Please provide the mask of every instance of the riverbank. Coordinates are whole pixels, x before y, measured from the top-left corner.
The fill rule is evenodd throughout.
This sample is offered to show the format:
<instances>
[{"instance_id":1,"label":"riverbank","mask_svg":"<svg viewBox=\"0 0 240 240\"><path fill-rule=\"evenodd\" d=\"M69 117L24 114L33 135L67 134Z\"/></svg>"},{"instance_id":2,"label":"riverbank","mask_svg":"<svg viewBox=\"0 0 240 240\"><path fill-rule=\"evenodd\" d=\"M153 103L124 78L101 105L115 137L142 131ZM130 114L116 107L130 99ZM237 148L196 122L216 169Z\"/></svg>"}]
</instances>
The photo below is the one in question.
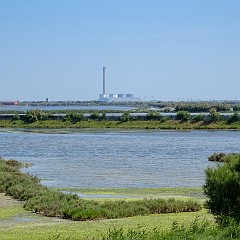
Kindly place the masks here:
<instances>
[{"instance_id":1,"label":"riverbank","mask_svg":"<svg viewBox=\"0 0 240 240\"><path fill-rule=\"evenodd\" d=\"M229 124L225 121L222 121L207 123L203 121L195 122L188 121L186 122L182 122L177 120L155 121L148 120L144 121L134 120L136 121L113 121L107 120L99 121L89 120L77 121L77 122L57 120L52 120L36 121L31 123L27 123L21 120L0 120L0 128L46 128L59 129L63 128L88 129L145 129L168 130L240 130L240 122L236 122Z\"/></svg>"}]
</instances>

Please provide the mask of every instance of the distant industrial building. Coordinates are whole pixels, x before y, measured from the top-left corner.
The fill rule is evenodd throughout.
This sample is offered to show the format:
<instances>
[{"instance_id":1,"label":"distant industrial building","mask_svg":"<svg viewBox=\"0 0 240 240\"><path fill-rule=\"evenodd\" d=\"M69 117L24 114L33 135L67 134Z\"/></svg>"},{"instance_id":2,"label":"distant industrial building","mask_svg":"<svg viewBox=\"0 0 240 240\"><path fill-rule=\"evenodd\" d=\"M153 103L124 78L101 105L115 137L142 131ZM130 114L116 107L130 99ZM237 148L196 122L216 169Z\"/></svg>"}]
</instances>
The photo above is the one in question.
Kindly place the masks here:
<instances>
[{"instance_id":1,"label":"distant industrial building","mask_svg":"<svg viewBox=\"0 0 240 240\"><path fill-rule=\"evenodd\" d=\"M106 91L106 67L103 67L103 90L102 94L99 95L99 97L98 101L105 102L137 102L142 101L138 98L134 97L134 95L132 94L126 93L128 94L120 93L117 94L113 93L108 94Z\"/></svg>"},{"instance_id":2,"label":"distant industrial building","mask_svg":"<svg viewBox=\"0 0 240 240\"><path fill-rule=\"evenodd\" d=\"M3 105L1 106L8 105L19 105L19 101L17 100L15 101L0 101L0 106Z\"/></svg>"}]
</instances>

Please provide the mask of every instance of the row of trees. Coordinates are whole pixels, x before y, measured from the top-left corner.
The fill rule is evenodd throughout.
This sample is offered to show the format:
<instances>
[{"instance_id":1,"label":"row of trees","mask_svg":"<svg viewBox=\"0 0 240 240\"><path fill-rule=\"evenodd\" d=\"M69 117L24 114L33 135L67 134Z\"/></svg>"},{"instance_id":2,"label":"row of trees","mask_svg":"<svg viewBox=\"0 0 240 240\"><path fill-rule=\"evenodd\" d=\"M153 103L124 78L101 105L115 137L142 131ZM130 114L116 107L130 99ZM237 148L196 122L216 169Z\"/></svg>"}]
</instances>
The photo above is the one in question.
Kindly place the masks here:
<instances>
[{"instance_id":1,"label":"row of trees","mask_svg":"<svg viewBox=\"0 0 240 240\"><path fill-rule=\"evenodd\" d=\"M205 116L202 114L197 115L191 118L189 112L183 111L179 111L176 116L176 120L181 120L179 121L185 122L190 120L194 122L204 121L207 122L216 122L225 120L223 116L218 112L217 113L216 109L210 109L209 114L210 115ZM240 117L239 113L236 112L229 116L228 116L226 120L228 124L229 124L240 121Z\"/></svg>"},{"instance_id":2,"label":"row of trees","mask_svg":"<svg viewBox=\"0 0 240 240\"><path fill-rule=\"evenodd\" d=\"M240 121L240 115L237 111L231 115L227 117L223 117L215 108L211 108L208 115L199 114L192 117L189 112L185 111L178 111L175 117L170 117L173 119L183 122L191 121L192 122L198 122L203 121L207 123L221 121L225 120L229 124ZM157 111L149 111L145 117L141 116L133 116L128 112L124 112L121 117L117 118L112 117L123 122L138 120L146 120L159 121L163 122L169 120L170 116L163 116ZM36 109L37 110L32 110L27 112L24 116L20 117L18 114L14 116L13 120L22 120L26 123L32 123L38 121L42 121L46 120L57 119L50 113L44 112L40 110ZM64 121L70 121L74 123L85 120L87 120L83 113L76 112L67 113L64 117L60 116L58 118ZM108 119L105 112L102 113L98 112L93 112L86 118L88 119L96 121L102 121Z\"/></svg>"},{"instance_id":3,"label":"row of trees","mask_svg":"<svg viewBox=\"0 0 240 240\"><path fill-rule=\"evenodd\" d=\"M181 111L185 111L193 113L196 113L209 112L209 110L213 108L217 110L219 112L227 112L232 110L233 109L237 110L236 107L238 106L234 105L225 103L207 102L159 102L155 103L151 103L151 106L162 108L169 108L167 109L173 108L175 112ZM240 110L240 105L239 108Z\"/></svg>"}]
</instances>

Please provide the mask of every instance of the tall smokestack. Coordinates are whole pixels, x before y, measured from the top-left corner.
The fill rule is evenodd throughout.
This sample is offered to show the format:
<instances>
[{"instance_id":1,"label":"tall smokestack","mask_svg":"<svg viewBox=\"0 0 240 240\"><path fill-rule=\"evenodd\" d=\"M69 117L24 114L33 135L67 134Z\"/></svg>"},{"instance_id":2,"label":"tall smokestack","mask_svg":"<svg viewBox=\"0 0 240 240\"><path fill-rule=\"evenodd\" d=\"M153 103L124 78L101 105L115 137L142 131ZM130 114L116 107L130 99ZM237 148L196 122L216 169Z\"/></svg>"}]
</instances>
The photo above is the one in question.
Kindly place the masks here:
<instances>
[{"instance_id":1,"label":"tall smokestack","mask_svg":"<svg viewBox=\"0 0 240 240\"><path fill-rule=\"evenodd\" d=\"M103 93L105 96L106 92L105 86L106 74L106 67L103 67Z\"/></svg>"}]
</instances>

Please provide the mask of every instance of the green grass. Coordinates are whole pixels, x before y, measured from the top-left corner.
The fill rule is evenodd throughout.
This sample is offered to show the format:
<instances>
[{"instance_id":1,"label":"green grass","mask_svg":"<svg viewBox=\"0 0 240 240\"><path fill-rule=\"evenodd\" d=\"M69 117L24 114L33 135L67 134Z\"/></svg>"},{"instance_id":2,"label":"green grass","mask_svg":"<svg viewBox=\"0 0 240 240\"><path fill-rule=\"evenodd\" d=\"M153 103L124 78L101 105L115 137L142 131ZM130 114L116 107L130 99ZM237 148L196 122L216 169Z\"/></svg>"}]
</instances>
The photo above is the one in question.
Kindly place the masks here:
<instances>
[{"instance_id":1,"label":"green grass","mask_svg":"<svg viewBox=\"0 0 240 240\"><path fill-rule=\"evenodd\" d=\"M169 229L174 221L178 221L180 223L189 223L198 216L201 220L206 218L214 222L212 216L203 210L201 211L192 213L166 214L155 214L147 216L139 216L119 219L115 219L94 221L86 221L74 222L65 220L59 221L57 219L37 216L33 221L27 222L19 222L16 224L8 226L10 227L1 228L0 235L0 239L11 239L20 240L24 239L28 240L33 239L56 239L60 234L60 239L86 239L86 236L97 239L101 238L101 236L106 234L109 230L114 228L117 229L121 228L127 231L130 229L138 229L139 227L151 229L155 227L162 230Z\"/></svg>"},{"instance_id":2,"label":"green grass","mask_svg":"<svg viewBox=\"0 0 240 240\"><path fill-rule=\"evenodd\" d=\"M9 207L1 207L0 210L0 219L3 219L11 217L21 213L26 212L22 209L24 208L20 206L11 207L7 206Z\"/></svg>"},{"instance_id":3,"label":"green grass","mask_svg":"<svg viewBox=\"0 0 240 240\"><path fill-rule=\"evenodd\" d=\"M203 210L196 212L174 213L164 214L153 214L146 216L139 216L116 219L111 219L92 221L72 221L46 217L29 212L23 209L22 204L17 203L12 201L12 204L7 207L9 214L5 214L2 219L6 222L3 228L1 228L2 221L0 221L0 239L15 239L17 240L24 239L28 240L33 239L86 239L86 235L90 239L94 238L99 239L103 235L107 234L108 230L113 228L120 229L127 231L130 229L146 228L151 229L155 227L162 230L169 229L174 221L178 221L180 223L189 223L198 216L201 219L208 219L213 222L213 216L205 210ZM29 221L19 221L14 220L14 216L18 216L28 217ZM141 189L139 193L154 193L157 189ZM88 189L89 192L95 192L97 189ZM0 205L3 201L3 194L1 194L2 198L0 198ZM132 189L128 189L127 193L131 194ZM138 188L132 192L134 193L138 192ZM115 191L119 193L119 188ZM173 188L170 192L174 192ZM159 188L157 192L161 191ZM175 191L179 193L179 190Z\"/></svg>"},{"instance_id":4,"label":"green grass","mask_svg":"<svg viewBox=\"0 0 240 240\"><path fill-rule=\"evenodd\" d=\"M50 218L24 211L22 205L13 201L9 201L9 197L3 197L3 194L0 194L0 205L7 203L7 207L9 214L5 214L0 220L0 239L7 240L20 240L24 239L28 240L37 239L35 240L46 239L66 239L111 240L135 239L149 240L166 239L170 240L175 239L187 239L206 240L240 239L240 229L239 225L233 224L226 228L221 228L216 225L213 216L204 209L198 212L161 214L154 214L146 216L139 216L117 219L112 219L93 221L81 221L75 222L67 220L63 220L56 218ZM21 220L21 217L28 218L28 221ZM143 190L148 193L151 189ZM180 192L177 188L175 192ZM15 216L19 219L15 220ZM129 188L129 193L132 191ZM174 192L175 189L170 190Z\"/></svg>"},{"instance_id":5,"label":"green grass","mask_svg":"<svg viewBox=\"0 0 240 240\"><path fill-rule=\"evenodd\" d=\"M108 240L119 240L126 239L130 240L130 239L134 240L138 239L139 240L168 240L177 239L181 240L184 239L195 240L193 239L200 240L214 240L240 239L240 225L233 222L227 227L222 228L210 221L206 220L202 220L196 217L192 222L188 223L189 222L181 223L175 221L172 225L171 229L162 230L158 228L154 228L140 227L126 230L122 228L115 228L111 229L104 235L97 239ZM91 239L96 239L95 237Z\"/></svg>"}]
</instances>

